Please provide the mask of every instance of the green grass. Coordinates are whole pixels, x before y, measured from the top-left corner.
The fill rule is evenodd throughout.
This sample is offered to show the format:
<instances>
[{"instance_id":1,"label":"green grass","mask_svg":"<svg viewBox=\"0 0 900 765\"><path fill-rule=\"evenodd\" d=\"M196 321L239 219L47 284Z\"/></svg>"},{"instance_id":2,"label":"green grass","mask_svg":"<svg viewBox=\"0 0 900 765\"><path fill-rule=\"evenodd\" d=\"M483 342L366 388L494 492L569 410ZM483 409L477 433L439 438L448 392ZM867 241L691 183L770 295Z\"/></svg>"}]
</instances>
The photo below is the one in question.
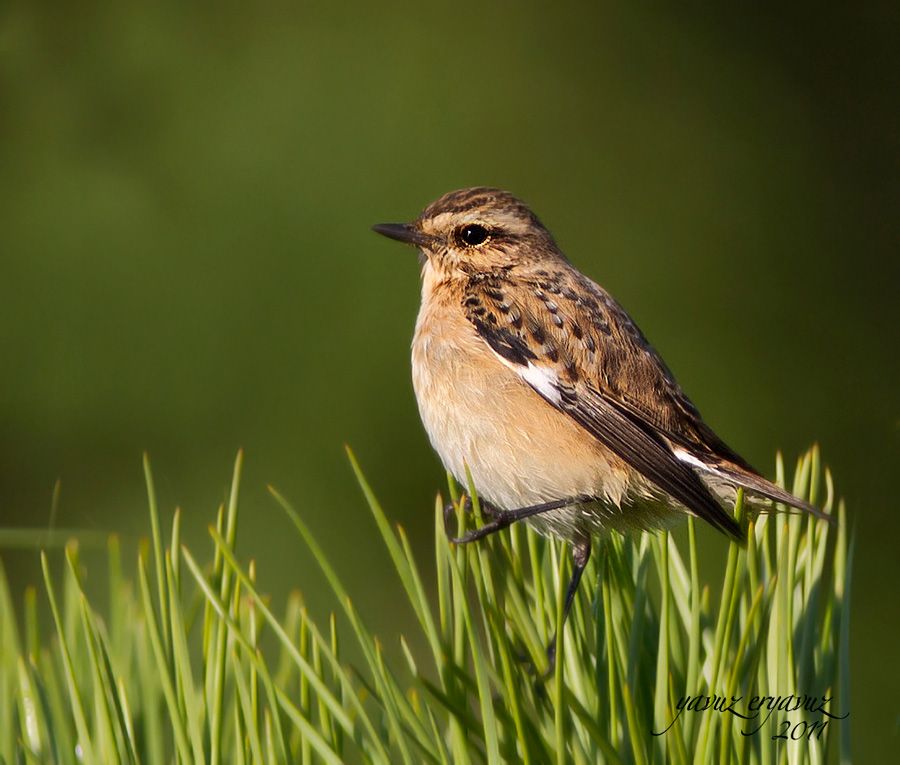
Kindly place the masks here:
<instances>
[{"instance_id":1,"label":"green grass","mask_svg":"<svg viewBox=\"0 0 900 765\"><path fill-rule=\"evenodd\" d=\"M686 545L677 545L671 533L611 538L598 543L559 646L555 672L541 681L547 642L561 619L561 602L571 563L565 547L518 526L474 545L454 549L444 537L441 499L435 503L435 550L412 550L403 528L392 528L351 454L353 468L398 577L385 585L385 600L408 602L421 634L411 643L400 637L403 660L391 664L340 580L341 562L328 558L295 507L272 491L318 563L333 593L337 615L320 624L308 616L299 592L276 609L256 587L256 566L234 557L241 465L239 454L230 497L210 528L215 557L201 561L181 543L178 512L167 529L161 525L149 464L145 463L150 510L151 543L140 548L134 580L124 574L117 538L108 541L109 608L102 615L87 598L77 544L66 546L63 576L52 577L45 555L43 588L26 590L21 622L0 566L0 761L5 762L195 763L308 762L444 763L493 762L663 763L714 762L784 763L850 761L849 719L832 719L817 711L774 711L768 719L744 720L724 711L677 711L683 696L743 696L734 708L746 714L753 696L798 694L832 697L826 708L834 716L847 712L849 606L851 558L843 506L835 510L837 526L800 515L765 515L751 521L748 547L729 546L725 569L699 571L694 524L689 521ZM816 449L799 460L791 488L832 512L834 497L830 475L822 473ZM422 566L436 567L436 592L423 585ZM40 626L41 599L49 605L53 624Z\"/></svg>"}]
</instances>

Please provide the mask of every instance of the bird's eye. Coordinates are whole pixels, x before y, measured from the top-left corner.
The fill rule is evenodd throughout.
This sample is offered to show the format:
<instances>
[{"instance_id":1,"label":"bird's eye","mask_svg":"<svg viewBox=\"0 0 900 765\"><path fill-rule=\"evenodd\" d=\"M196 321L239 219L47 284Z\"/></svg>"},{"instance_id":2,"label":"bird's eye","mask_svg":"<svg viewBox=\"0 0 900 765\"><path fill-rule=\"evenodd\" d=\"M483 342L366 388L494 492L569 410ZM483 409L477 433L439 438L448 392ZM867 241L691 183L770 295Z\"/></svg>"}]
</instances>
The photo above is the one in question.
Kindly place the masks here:
<instances>
[{"instance_id":1,"label":"bird's eye","mask_svg":"<svg viewBox=\"0 0 900 765\"><path fill-rule=\"evenodd\" d=\"M460 229L458 233L460 241L467 246L476 246L482 244L489 238L489 232L485 227L477 224L470 224Z\"/></svg>"}]
</instances>

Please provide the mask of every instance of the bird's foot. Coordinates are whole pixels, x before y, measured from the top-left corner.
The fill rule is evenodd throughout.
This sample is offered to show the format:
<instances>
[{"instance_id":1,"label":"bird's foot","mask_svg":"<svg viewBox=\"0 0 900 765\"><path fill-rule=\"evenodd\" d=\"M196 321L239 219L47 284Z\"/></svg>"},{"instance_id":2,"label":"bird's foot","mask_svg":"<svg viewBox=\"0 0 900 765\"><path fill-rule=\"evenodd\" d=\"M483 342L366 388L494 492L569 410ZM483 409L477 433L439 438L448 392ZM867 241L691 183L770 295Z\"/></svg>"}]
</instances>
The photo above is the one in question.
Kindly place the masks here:
<instances>
[{"instance_id":1,"label":"bird's foot","mask_svg":"<svg viewBox=\"0 0 900 765\"><path fill-rule=\"evenodd\" d=\"M449 500L444 506L443 511L445 532L450 542L454 544L464 544L482 537L481 535L472 536L477 530L472 530L461 536L459 534L459 525L457 519L457 505ZM479 508L483 518L491 520L495 519L502 515L501 511L483 499L479 499ZM472 514L474 509L471 497L467 493L460 498L458 506L464 513Z\"/></svg>"}]
</instances>

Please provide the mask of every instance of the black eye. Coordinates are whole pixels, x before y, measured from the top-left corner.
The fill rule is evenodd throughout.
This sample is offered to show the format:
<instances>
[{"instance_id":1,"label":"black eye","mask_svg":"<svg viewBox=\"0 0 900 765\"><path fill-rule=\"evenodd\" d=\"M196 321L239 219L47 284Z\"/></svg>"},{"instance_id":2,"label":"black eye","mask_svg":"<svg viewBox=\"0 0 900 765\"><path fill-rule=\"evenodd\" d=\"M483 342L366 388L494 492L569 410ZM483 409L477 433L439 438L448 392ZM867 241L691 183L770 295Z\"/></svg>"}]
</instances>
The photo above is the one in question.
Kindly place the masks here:
<instances>
[{"instance_id":1,"label":"black eye","mask_svg":"<svg viewBox=\"0 0 900 765\"><path fill-rule=\"evenodd\" d=\"M481 244L487 240L489 236L488 230L483 226L476 224L472 224L464 227L459 231L459 238L466 246L476 246Z\"/></svg>"}]
</instances>

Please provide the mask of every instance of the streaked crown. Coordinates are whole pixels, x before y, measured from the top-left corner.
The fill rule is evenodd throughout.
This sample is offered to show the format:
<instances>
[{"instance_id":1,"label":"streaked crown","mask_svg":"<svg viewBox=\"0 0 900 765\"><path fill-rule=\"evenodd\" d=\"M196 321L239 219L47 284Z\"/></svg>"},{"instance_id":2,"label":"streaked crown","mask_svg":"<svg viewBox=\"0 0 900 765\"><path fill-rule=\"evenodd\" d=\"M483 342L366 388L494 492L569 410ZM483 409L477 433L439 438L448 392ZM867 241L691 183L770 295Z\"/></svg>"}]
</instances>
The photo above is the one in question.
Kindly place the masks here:
<instances>
[{"instance_id":1,"label":"streaked crown","mask_svg":"<svg viewBox=\"0 0 900 765\"><path fill-rule=\"evenodd\" d=\"M380 233L418 246L431 266L449 276L458 273L467 274L508 268L524 262L562 257L551 235L532 211L523 201L506 191L488 187L476 187L450 192L426 207L419 217L409 224L383 224L374 228Z\"/></svg>"}]
</instances>

